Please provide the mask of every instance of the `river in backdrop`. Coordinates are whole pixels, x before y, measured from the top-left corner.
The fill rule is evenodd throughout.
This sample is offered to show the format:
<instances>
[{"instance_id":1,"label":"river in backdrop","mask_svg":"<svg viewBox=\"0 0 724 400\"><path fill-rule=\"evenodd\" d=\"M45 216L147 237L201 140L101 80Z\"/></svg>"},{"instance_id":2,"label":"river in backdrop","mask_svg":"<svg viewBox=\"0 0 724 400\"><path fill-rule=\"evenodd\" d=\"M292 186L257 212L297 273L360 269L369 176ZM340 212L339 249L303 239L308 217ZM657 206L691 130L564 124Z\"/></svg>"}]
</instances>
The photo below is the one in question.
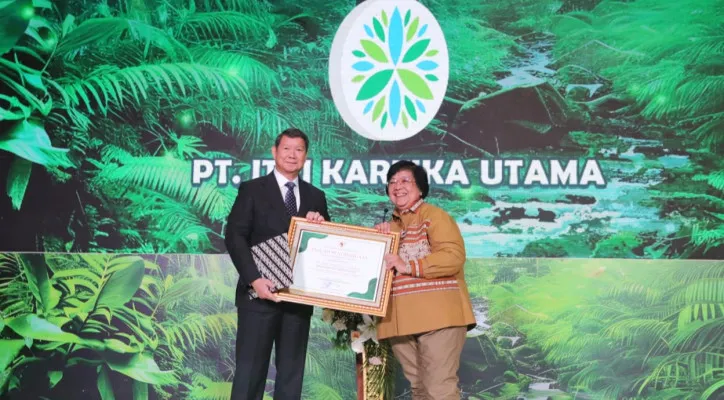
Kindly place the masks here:
<instances>
[{"instance_id":1,"label":"river in backdrop","mask_svg":"<svg viewBox=\"0 0 724 400\"><path fill-rule=\"evenodd\" d=\"M518 187L510 188L503 186L489 189L487 195L495 201L494 205L479 209L471 209L457 218L466 244L467 257L517 256L529 243L545 238L552 239L568 234L584 234L594 225L597 234L604 233L631 232L635 234L654 231L664 234L675 233L679 228L679 224L672 220L662 219L658 208L650 204L650 187L661 182L663 170L684 167L689 163L688 156L679 154L664 147L661 141L619 136L620 141L627 145L627 149L619 154L616 149L602 149L596 156L607 184L605 188L548 187L535 189ZM527 53L517 60L517 64L509 69L509 75L497 81L504 90L517 86L556 80L556 71L550 68L552 39L545 38L526 45ZM567 91L582 88L587 91L589 98L593 97L602 85L594 82L581 82L565 86ZM546 149L536 149L536 157L541 159L560 157L559 153L546 153ZM508 158L514 158L521 154L500 154ZM470 204L482 204L479 200Z\"/></svg>"}]
</instances>

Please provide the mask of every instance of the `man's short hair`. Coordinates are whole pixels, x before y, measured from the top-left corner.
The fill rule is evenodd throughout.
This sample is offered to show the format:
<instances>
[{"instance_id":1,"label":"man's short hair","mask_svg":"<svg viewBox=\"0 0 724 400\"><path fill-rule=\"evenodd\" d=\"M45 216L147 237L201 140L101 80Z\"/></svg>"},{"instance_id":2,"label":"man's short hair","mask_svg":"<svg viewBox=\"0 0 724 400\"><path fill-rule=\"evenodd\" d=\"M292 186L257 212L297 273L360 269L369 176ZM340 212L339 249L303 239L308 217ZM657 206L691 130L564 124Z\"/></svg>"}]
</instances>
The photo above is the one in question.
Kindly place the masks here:
<instances>
[{"instance_id":1,"label":"man's short hair","mask_svg":"<svg viewBox=\"0 0 724 400\"><path fill-rule=\"evenodd\" d=\"M283 136L286 136L290 138L302 138L305 144L305 151L309 151L309 141L308 137L304 132L299 129L295 128L288 128L279 134L275 140L274 147L278 147L280 143Z\"/></svg>"}]
</instances>

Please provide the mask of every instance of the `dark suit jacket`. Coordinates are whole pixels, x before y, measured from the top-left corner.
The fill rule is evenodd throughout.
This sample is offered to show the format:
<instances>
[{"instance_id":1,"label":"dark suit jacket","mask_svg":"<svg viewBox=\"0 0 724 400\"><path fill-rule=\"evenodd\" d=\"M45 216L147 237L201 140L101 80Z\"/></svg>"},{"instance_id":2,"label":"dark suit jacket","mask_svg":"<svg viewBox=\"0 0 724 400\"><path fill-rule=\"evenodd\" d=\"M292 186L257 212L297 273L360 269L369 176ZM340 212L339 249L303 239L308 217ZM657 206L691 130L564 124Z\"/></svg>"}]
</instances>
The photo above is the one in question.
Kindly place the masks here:
<instances>
[{"instance_id":1,"label":"dark suit jacket","mask_svg":"<svg viewBox=\"0 0 724 400\"><path fill-rule=\"evenodd\" d=\"M276 307L296 308L311 313L312 307L283 302L278 304L267 300L256 299L251 301L248 297L248 286L255 280L261 277L250 252L250 247L278 235L287 232L292 218L287 215L281 191L273 173L240 184L237 196L228 218L225 234L225 244L232 261L240 275L236 292L236 307L272 310ZM319 212L326 221L330 221L324 192L299 178L300 207L297 215L303 217L310 211Z\"/></svg>"}]
</instances>

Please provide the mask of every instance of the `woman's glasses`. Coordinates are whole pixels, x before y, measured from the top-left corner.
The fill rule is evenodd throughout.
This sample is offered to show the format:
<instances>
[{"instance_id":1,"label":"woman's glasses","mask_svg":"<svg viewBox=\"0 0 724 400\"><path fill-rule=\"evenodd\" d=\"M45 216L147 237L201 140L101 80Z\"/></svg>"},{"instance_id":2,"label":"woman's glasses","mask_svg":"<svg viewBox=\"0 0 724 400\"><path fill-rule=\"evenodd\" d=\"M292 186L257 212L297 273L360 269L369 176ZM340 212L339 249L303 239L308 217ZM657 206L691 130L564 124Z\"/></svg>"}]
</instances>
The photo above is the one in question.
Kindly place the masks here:
<instances>
[{"instance_id":1,"label":"woman's glasses","mask_svg":"<svg viewBox=\"0 0 724 400\"><path fill-rule=\"evenodd\" d=\"M390 185L388 186L398 185L402 185L406 186L410 185L414 183L414 179L410 178L404 178L399 180L395 179L390 180L388 184Z\"/></svg>"}]
</instances>

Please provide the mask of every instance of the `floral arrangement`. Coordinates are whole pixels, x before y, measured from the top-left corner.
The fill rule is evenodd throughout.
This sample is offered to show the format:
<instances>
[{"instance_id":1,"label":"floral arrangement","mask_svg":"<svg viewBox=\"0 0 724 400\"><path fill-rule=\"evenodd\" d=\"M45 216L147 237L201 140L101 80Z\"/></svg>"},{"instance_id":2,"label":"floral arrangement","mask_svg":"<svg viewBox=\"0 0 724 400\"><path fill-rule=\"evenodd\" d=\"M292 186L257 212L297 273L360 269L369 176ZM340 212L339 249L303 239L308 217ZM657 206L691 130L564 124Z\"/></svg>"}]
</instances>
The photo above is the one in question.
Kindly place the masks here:
<instances>
[{"instance_id":1,"label":"floral arrangement","mask_svg":"<svg viewBox=\"0 0 724 400\"><path fill-rule=\"evenodd\" d=\"M378 341L376 331L377 318L367 315L327 309L323 309L322 320L332 326L336 331L336 336L332 339L336 348L349 349L355 352L358 356L364 354L366 361L363 366L367 378L365 382L367 397L377 399L392 398L394 387L394 363L390 362L391 350L388 343Z\"/></svg>"}]
</instances>

